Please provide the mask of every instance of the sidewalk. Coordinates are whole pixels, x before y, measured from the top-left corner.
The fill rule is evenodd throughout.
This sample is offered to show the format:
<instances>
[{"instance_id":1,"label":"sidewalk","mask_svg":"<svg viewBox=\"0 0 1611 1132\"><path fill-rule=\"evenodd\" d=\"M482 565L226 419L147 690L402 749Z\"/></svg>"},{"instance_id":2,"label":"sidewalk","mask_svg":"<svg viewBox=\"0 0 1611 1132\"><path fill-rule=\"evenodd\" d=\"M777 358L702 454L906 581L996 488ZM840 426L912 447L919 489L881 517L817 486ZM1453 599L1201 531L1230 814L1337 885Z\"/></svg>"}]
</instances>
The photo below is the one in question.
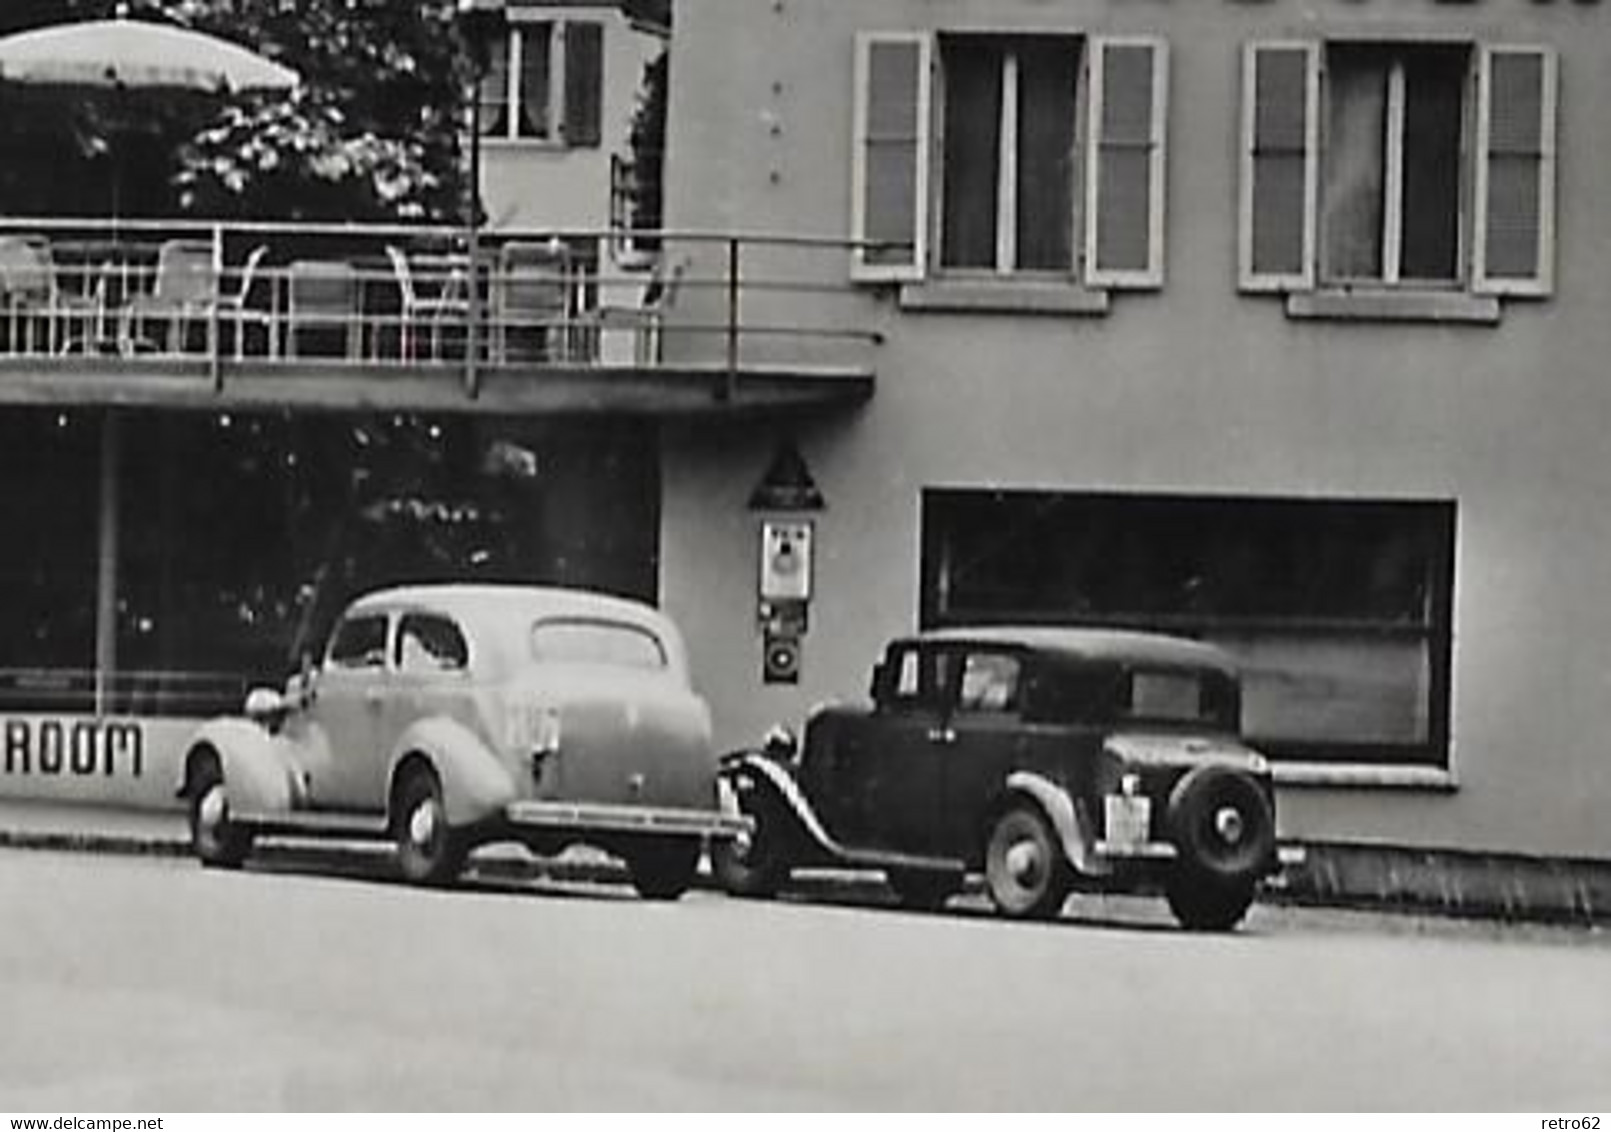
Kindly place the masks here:
<instances>
[{"instance_id":1,"label":"sidewalk","mask_svg":"<svg viewBox=\"0 0 1611 1132\"><path fill-rule=\"evenodd\" d=\"M55 802L0 799L0 847L170 855L184 855L190 851L186 817L181 810L161 811Z\"/></svg>"}]
</instances>

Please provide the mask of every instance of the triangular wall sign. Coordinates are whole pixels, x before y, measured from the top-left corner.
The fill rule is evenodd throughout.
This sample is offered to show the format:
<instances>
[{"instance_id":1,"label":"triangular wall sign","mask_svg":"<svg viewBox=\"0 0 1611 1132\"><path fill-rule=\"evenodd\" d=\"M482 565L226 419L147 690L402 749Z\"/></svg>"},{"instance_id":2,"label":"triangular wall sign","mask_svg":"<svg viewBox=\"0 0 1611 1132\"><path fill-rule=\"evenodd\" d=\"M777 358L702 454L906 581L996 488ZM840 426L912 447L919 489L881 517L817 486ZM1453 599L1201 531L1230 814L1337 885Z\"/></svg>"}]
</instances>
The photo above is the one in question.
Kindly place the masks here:
<instances>
[{"instance_id":1,"label":"triangular wall sign","mask_svg":"<svg viewBox=\"0 0 1611 1132\"><path fill-rule=\"evenodd\" d=\"M786 441L779 445L766 472L751 494L748 506L753 510L821 510L824 506L824 500L803 458L794 443Z\"/></svg>"}]
</instances>

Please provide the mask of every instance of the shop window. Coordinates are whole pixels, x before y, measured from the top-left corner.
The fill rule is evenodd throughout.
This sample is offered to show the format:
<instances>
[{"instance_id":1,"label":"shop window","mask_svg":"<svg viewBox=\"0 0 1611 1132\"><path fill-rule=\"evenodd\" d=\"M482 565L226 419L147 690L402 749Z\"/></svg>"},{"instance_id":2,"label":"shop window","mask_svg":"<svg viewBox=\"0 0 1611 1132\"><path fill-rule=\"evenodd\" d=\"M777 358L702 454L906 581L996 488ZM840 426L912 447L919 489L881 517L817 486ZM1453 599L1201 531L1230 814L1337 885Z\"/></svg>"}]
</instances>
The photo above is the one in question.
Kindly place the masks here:
<instances>
[{"instance_id":1,"label":"shop window","mask_svg":"<svg viewBox=\"0 0 1611 1132\"><path fill-rule=\"evenodd\" d=\"M1245 51L1240 279L1243 290L1344 295L1352 291L1397 294L1405 302L1398 308L1372 300L1359 311L1391 317L1396 309L1414 313L1416 296L1545 295L1552 289L1556 59L1546 48L1393 42L1255 43ZM1346 306L1289 302L1289 313L1346 313ZM1473 319L1498 308L1471 305ZM1460 308L1444 302L1436 311L1455 316Z\"/></svg>"},{"instance_id":2,"label":"shop window","mask_svg":"<svg viewBox=\"0 0 1611 1132\"><path fill-rule=\"evenodd\" d=\"M924 493L923 619L926 626L1013 622L1121 627L1169 632L1219 643L1241 661L1244 672L1242 725L1253 742L1272 756L1291 760L1446 765L1455 513L1450 503L949 491ZM1165 676L1155 676L1132 693L1152 713L1215 711Z\"/></svg>"},{"instance_id":3,"label":"shop window","mask_svg":"<svg viewBox=\"0 0 1611 1132\"><path fill-rule=\"evenodd\" d=\"M1078 282L1091 287L1158 287L1163 277L1163 173L1167 51L1161 40L1050 35L869 33L858 38L852 229L861 246L853 264L858 279L923 281L926 277Z\"/></svg>"},{"instance_id":4,"label":"shop window","mask_svg":"<svg viewBox=\"0 0 1611 1132\"><path fill-rule=\"evenodd\" d=\"M490 139L533 140L574 147L596 147L600 144L603 70L603 26L593 21L512 23L507 35L493 45L488 70L480 85L480 122L483 135Z\"/></svg>"}]
</instances>

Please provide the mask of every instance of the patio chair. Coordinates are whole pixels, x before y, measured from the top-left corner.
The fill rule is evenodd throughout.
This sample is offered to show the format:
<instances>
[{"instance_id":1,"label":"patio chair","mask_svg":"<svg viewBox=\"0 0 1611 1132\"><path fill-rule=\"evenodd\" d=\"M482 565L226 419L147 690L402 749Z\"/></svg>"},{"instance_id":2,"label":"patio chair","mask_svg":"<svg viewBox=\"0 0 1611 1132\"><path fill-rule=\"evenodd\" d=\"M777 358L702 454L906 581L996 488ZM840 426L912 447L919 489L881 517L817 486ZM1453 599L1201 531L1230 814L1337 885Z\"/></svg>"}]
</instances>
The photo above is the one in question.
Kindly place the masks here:
<instances>
[{"instance_id":1,"label":"patio chair","mask_svg":"<svg viewBox=\"0 0 1611 1132\"><path fill-rule=\"evenodd\" d=\"M349 360L357 360L361 355L362 332L359 301L359 277L353 263L337 260L296 260L288 268L288 299L284 355L291 358L303 355L303 333L317 334L326 339L333 337L342 341L341 353Z\"/></svg>"},{"instance_id":2,"label":"patio chair","mask_svg":"<svg viewBox=\"0 0 1611 1132\"><path fill-rule=\"evenodd\" d=\"M602 340L601 354L605 363L624 364L628 358L615 346L620 334L632 334L631 364L642 366L658 365L662 360L663 330L666 314L674 305L687 265L686 261L678 259L668 267L662 260L644 285L638 302L634 305L601 305L594 314Z\"/></svg>"},{"instance_id":3,"label":"patio chair","mask_svg":"<svg viewBox=\"0 0 1611 1132\"><path fill-rule=\"evenodd\" d=\"M12 353L57 353L79 343L91 343L96 336L103 307L99 284L81 294L63 290L58 279L58 269L48 239L39 235L0 235L0 299L4 312L4 346Z\"/></svg>"},{"instance_id":4,"label":"patio chair","mask_svg":"<svg viewBox=\"0 0 1611 1132\"><path fill-rule=\"evenodd\" d=\"M248 322L260 327L264 330L265 352L272 355L274 342L274 318L273 311L250 307L249 303L262 261L269 249L267 245L259 244L250 251L238 272L236 289L231 293L219 293L216 302L221 326L226 322L232 327L234 358L241 361L245 353L245 333Z\"/></svg>"},{"instance_id":5,"label":"patio chair","mask_svg":"<svg viewBox=\"0 0 1611 1132\"><path fill-rule=\"evenodd\" d=\"M435 291L428 294L421 289L408 256L398 247L389 244L386 249L401 298L400 353L404 360L415 360L417 344L415 331L422 323L427 327L431 361L440 359L444 328L462 326L468 322L470 305L466 281L458 269L452 268L434 281Z\"/></svg>"},{"instance_id":6,"label":"patio chair","mask_svg":"<svg viewBox=\"0 0 1611 1132\"><path fill-rule=\"evenodd\" d=\"M569 326L571 281L569 251L557 241L537 242L512 241L500 247L492 288L492 349L495 362L563 360L567 355L566 339Z\"/></svg>"},{"instance_id":7,"label":"patio chair","mask_svg":"<svg viewBox=\"0 0 1611 1132\"><path fill-rule=\"evenodd\" d=\"M190 330L196 326L206 326L217 298L217 272L211 241L190 239L170 239L159 246L154 285L150 292L129 297L123 312L123 333L119 336L126 348L135 352L152 347L166 353L184 352L188 344ZM148 338L148 328L154 323L161 328L157 339Z\"/></svg>"}]
</instances>

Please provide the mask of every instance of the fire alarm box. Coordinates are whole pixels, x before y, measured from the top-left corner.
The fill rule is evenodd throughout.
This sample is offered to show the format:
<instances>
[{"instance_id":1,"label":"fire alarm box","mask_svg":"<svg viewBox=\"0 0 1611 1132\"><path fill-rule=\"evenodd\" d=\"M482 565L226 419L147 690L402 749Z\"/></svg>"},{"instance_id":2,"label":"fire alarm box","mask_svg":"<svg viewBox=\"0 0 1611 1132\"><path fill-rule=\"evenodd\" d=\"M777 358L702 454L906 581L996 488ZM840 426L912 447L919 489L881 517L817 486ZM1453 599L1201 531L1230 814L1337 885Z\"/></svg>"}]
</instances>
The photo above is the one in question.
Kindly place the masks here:
<instances>
[{"instance_id":1,"label":"fire alarm box","mask_svg":"<svg viewBox=\"0 0 1611 1132\"><path fill-rule=\"evenodd\" d=\"M759 596L762 601L807 601L811 598L812 576L812 523L805 521L767 521L762 524Z\"/></svg>"}]
</instances>

